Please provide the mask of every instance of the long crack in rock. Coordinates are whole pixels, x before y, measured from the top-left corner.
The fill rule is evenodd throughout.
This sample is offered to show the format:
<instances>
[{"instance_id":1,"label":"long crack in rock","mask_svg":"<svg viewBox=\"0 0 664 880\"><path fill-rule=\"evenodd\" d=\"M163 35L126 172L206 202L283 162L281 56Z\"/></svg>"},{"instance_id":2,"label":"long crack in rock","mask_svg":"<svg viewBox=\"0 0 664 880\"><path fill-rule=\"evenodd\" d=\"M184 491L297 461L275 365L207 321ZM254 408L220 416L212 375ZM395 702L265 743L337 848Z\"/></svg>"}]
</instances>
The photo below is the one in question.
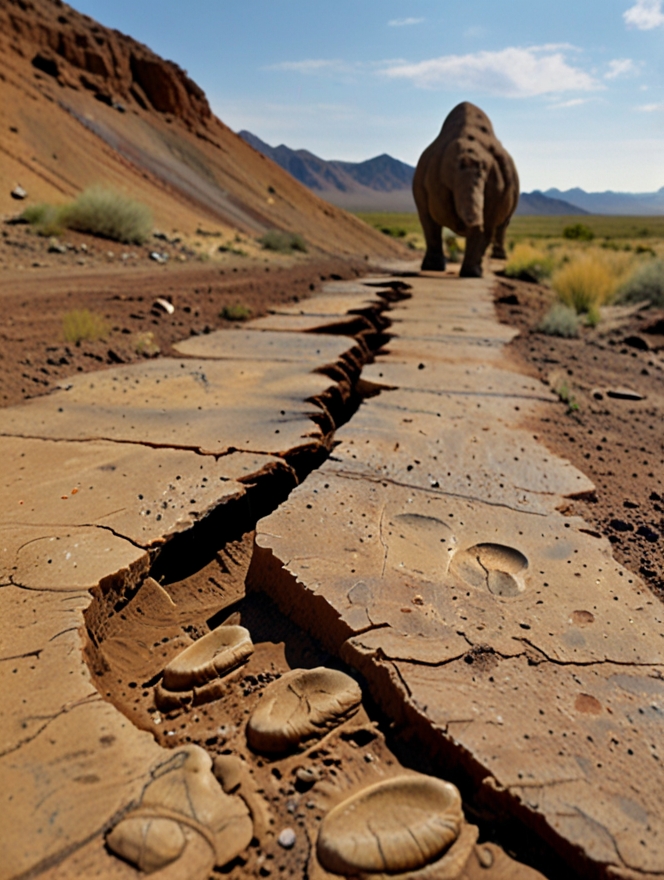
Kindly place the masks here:
<instances>
[{"instance_id":1,"label":"long crack in rock","mask_svg":"<svg viewBox=\"0 0 664 880\"><path fill-rule=\"evenodd\" d=\"M568 463L549 452L517 425L524 414L553 401L539 382L511 371L500 351L514 333L493 318L489 281L421 278L413 281L413 299L392 309L392 339L362 378L385 387L381 395L366 400L353 420L336 434L335 452L279 509L259 523L248 585L269 593L289 615L364 676L376 701L393 721L416 736L437 759L437 768L495 816L508 814L554 848L583 877L660 877L664 872L664 819L659 734L664 689L661 608L637 577L614 562L608 542L594 536L582 519L558 513L566 497L592 494L592 483Z\"/></svg>"}]
</instances>

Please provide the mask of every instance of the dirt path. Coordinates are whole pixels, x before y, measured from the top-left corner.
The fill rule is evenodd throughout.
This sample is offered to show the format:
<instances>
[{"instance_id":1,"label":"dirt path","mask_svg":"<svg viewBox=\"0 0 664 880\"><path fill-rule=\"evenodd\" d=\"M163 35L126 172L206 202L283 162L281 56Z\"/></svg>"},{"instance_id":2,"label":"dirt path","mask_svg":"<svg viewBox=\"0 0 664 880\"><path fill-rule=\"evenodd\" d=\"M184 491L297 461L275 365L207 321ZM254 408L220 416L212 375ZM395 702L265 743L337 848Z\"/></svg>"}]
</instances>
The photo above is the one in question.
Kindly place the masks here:
<instances>
[{"instance_id":1,"label":"dirt path","mask_svg":"<svg viewBox=\"0 0 664 880\"><path fill-rule=\"evenodd\" d=\"M227 264L192 262L157 266L141 251L141 266L135 259L123 265L121 258L122 247L77 236L86 244L85 267L77 264L81 251L47 257L49 263L33 269L29 260L23 269L5 268L0 279L0 408L47 392L68 377L114 365L141 361L153 351L171 355L174 342L236 323L221 316L224 308L240 306L252 317L264 315L271 306L299 300L311 295L326 279L355 277L364 267L347 260L273 258L263 264L232 257ZM66 313L86 308L102 318L108 329L103 339L72 344L64 341L63 318ZM31 255L44 261L48 243L18 227L11 233L14 238L39 249ZM161 297L175 306L172 316L154 302Z\"/></svg>"}]
</instances>

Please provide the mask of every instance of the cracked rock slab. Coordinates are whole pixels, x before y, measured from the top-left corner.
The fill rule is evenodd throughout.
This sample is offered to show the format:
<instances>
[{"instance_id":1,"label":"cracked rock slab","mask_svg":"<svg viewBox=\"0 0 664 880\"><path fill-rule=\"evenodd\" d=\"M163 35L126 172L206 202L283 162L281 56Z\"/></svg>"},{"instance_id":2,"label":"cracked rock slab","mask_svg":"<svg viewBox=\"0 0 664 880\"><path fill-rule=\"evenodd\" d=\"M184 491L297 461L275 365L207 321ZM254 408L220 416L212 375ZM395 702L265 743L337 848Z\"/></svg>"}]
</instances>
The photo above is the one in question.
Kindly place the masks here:
<instances>
[{"instance_id":1,"label":"cracked rock slab","mask_svg":"<svg viewBox=\"0 0 664 880\"><path fill-rule=\"evenodd\" d=\"M258 527L249 583L270 593L295 619L364 675L375 698L392 719L416 732L431 754L458 767L487 809L512 816L541 835L585 877L655 878L664 874L663 776L659 737L664 669L663 618L660 606L639 580L612 558L610 546L579 519L558 513L567 496L592 492L592 483L564 461L552 455L517 425L531 410L554 401L548 390L499 358L502 328L489 332L490 282L422 278L413 282L413 300L394 309L392 354L381 355L362 375L384 390L364 403L356 417L340 431L331 458ZM448 339L478 325L477 310L481 311L482 338L493 340L483 360L480 345L453 347ZM417 338L428 320L427 346L418 351Z\"/></svg>"},{"instance_id":2,"label":"cracked rock slab","mask_svg":"<svg viewBox=\"0 0 664 880\"><path fill-rule=\"evenodd\" d=\"M320 409L306 401L324 394L332 385L331 380L320 374L304 372L297 365L262 361L173 360L159 359L144 364L110 369L101 373L73 377L65 388L4 411L2 433L7 436L78 440L104 440L192 450L217 455L237 450L273 454L284 454L298 448L319 445L323 438L322 430L311 420L320 414Z\"/></svg>"}]
</instances>

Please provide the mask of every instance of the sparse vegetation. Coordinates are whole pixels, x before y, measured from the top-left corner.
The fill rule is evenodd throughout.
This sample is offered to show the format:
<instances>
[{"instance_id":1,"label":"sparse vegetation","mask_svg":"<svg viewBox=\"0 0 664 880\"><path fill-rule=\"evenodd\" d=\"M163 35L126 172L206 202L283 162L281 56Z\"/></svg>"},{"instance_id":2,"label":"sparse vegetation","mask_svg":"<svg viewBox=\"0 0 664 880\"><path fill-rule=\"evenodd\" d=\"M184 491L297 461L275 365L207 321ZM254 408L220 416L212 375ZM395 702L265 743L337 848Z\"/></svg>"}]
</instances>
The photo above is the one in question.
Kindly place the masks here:
<instances>
[{"instance_id":1,"label":"sparse vegetation","mask_svg":"<svg viewBox=\"0 0 664 880\"><path fill-rule=\"evenodd\" d=\"M507 276L527 281L538 282L551 276L554 266L553 258L539 249L525 243L515 244L504 270Z\"/></svg>"},{"instance_id":2,"label":"sparse vegetation","mask_svg":"<svg viewBox=\"0 0 664 880\"><path fill-rule=\"evenodd\" d=\"M77 345L84 341L92 341L103 338L108 334L109 328L105 318L87 309L75 309L66 313L63 317L63 332L65 341Z\"/></svg>"},{"instance_id":3,"label":"sparse vegetation","mask_svg":"<svg viewBox=\"0 0 664 880\"><path fill-rule=\"evenodd\" d=\"M539 332L549 335L570 338L579 336L579 326L580 322L579 317L575 309L563 303L559 302L552 305L540 322L537 328Z\"/></svg>"},{"instance_id":4,"label":"sparse vegetation","mask_svg":"<svg viewBox=\"0 0 664 880\"><path fill-rule=\"evenodd\" d=\"M224 306L220 313L220 317L225 320L232 321L245 321L251 318L252 312L249 307L242 304L236 304L229 306Z\"/></svg>"},{"instance_id":5,"label":"sparse vegetation","mask_svg":"<svg viewBox=\"0 0 664 880\"><path fill-rule=\"evenodd\" d=\"M552 277L551 284L561 302L573 308L578 313L587 313L593 308L597 309L611 299L616 287L616 280L606 263L595 254L585 254L580 257L569 262L556 272Z\"/></svg>"},{"instance_id":6,"label":"sparse vegetation","mask_svg":"<svg viewBox=\"0 0 664 880\"><path fill-rule=\"evenodd\" d=\"M257 240L263 249L283 253L291 253L296 251L306 253L307 249L306 243L303 237L297 233L292 233L280 230L270 230Z\"/></svg>"},{"instance_id":7,"label":"sparse vegetation","mask_svg":"<svg viewBox=\"0 0 664 880\"><path fill-rule=\"evenodd\" d=\"M650 260L639 265L619 288L617 298L622 302L631 302L648 301L657 306L664 306L664 259Z\"/></svg>"},{"instance_id":8,"label":"sparse vegetation","mask_svg":"<svg viewBox=\"0 0 664 880\"><path fill-rule=\"evenodd\" d=\"M562 234L564 239L579 241L592 241L595 236L594 232L587 226L581 223L577 223L566 226L563 230Z\"/></svg>"},{"instance_id":9,"label":"sparse vegetation","mask_svg":"<svg viewBox=\"0 0 664 880\"><path fill-rule=\"evenodd\" d=\"M563 381L553 389L561 401L567 404L568 409L568 413L579 411L580 407L569 387L566 381Z\"/></svg>"},{"instance_id":10,"label":"sparse vegetation","mask_svg":"<svg viewBox=\"0 0 664 880\"><path fill-rule=\"evenodd\" d=\"M137 334L135 338L134 345L136 353L147 358L155 357L160 354L160 346L156 343L153 331L148 331Z\"/></svg>"},{"instance_id":11,"label":"sparse vegetation","mask_svg":"<svg viewBox=\"0 0 664 880\"><path fill-rule=\"evenodd\" d=\"M116 191L99 187L91 187L83 192L77 199L66 208L64 219L69 228L123 242L141 244L148 238L153 225L152 213L148 207Z\"/></svg>"},{"instance_id":12,"label":"sparse vegetation","mask_svg":"<svg viewBox=\"0 0 664 880\"><path fill-rule=\"evenodd\" d=\"M152 213L148 207L116 191L99 187L91 187L83 192L73 203L57 206L42 204L27 207L20 217L34 226L39 234L49 236L61 234L67 228L89 233L121 242L141 244L147 239L152 228Z\"/></svg>"}]
</instances>

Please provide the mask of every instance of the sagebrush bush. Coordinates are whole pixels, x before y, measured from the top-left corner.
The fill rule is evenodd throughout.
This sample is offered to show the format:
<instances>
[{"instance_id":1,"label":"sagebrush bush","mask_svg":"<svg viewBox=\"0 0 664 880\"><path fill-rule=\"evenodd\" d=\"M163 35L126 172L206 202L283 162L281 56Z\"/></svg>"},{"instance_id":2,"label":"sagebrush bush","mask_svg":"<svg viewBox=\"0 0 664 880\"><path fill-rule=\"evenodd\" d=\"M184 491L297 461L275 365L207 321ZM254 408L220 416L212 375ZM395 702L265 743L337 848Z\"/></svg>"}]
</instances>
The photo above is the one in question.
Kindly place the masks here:
<instances>
[{"instance_id":1,"label":"sagebrush bush","mask_svg":"<svg viewBox=\"0 0 664 880\"><path fill-rule=\"evenodd\" d=\"M593 240L595 236L593 231L588 227L581 223L577 223L572 225L566 226L563 230L563 237L570 240L585 241L589 241Z\"/></svg>"},{"instance_id":2,"label":"sagebrush bush","mask_svg":"<svg viewBox=\"0 0 664 880\"><path fill-rule=\"evenodd\" d=\"M63 332L65 341L78 345L82 341L92 341L104 338L109 330L109 326L103 317L86 309L77 309L67 312L63 317Z\"/></svg>"},{"instance_id":3,"label":"sagebrush bush","mask_svg":"<svg viewBox=\"0 0 664 880\"><path fill-rule=\"evenodd\" d=\"M554 267L553 257L528 244L521 243L515 245L511 252L505 267L505 275L525 281L538 282L550 276Z\"/></svg>"},{"instance_id":4,"label":"sagebrush bush","mask_svg":"<svg viewBox=\"0 0 664 880\"><path fill-rule=\"evenodd\" d=\"M537 327L538 331L544 334L569 338L575 337L579 335L579 328L580 322L579 317L575 309L569 306L559 302L554 304L544 316Z\"/></svg>"},{"instance_id":5,"label":"sagebrush bush","mask_svg":"<svg viewBox=\"0 0 664 880\"><path fill-rule=\"evenodd\" d=\"M303 238L300 234L287 232L279 230L270 230L257 240L263 249L284 253L290 253L294 251L307 252L307 247Z\"/></svg>"},{"instance_id":6,"label":"sagebrush bush","mask_svg":"<svg viewBox=\"0 0 664 880\"><path fill-rule=\"evenodd\" d=\"M147 239L151 231L153 223L152 213L148 207L116 191L99 187L91 187L83 192L75 201L66 207L64 218L66 224L69 228L123 242L141 244Z\"/></svg>"},{"instance_id":7,"label":"sagebrush bush","mask_svg":"<svg viewBox=\"0 0 664 880\"><path fill-rule=\"evenodd\" d=\"M629 302L648 301L658 306L664 306L664 259L658 259L640 263L619 288L617 298L622 302Z\"/></svg>"},{"instance_id":8,"label":"sagebrush bush","mask_svg":"<svg viewBox=\"0 0 664 880\"><path fill-rule=\"evenodd\" d=\"M20 217L35 226L39 234L50 236L60 234L67 228L89 233L121 242L141 244L148 238L153 225L152 213L148 207L116 191L99 187L91 187L83 192L73 203L57 206L42 204L29 206Z\"/></svg>"},{"instance_id":9,"label":"sagebrush bush","mask_svg":"<svg viewBox=\"0 0 664 880\"><path fill-rule=\"evenodd\" d=\"M66 206L55 206L44 203L40 203L27 207L20 216L20 218L35 227L38 234L48 236L61 235L66 226L65 219Z\"/></svg>"},{"instance_id":10,"label":"sagebrush bush","mask_svg":"<svg viewBox=\"0 0 664 880\"><path fill-rule=\"evenodd\" d=\"M573 308L578 313L588 313L592 308L596 308L610 301L614 293L616 285L616 278L606 263L593 254L588 254L571 261L565 265L553 275L551 283L562 303Z\"/></svg>"}]
</instances>

